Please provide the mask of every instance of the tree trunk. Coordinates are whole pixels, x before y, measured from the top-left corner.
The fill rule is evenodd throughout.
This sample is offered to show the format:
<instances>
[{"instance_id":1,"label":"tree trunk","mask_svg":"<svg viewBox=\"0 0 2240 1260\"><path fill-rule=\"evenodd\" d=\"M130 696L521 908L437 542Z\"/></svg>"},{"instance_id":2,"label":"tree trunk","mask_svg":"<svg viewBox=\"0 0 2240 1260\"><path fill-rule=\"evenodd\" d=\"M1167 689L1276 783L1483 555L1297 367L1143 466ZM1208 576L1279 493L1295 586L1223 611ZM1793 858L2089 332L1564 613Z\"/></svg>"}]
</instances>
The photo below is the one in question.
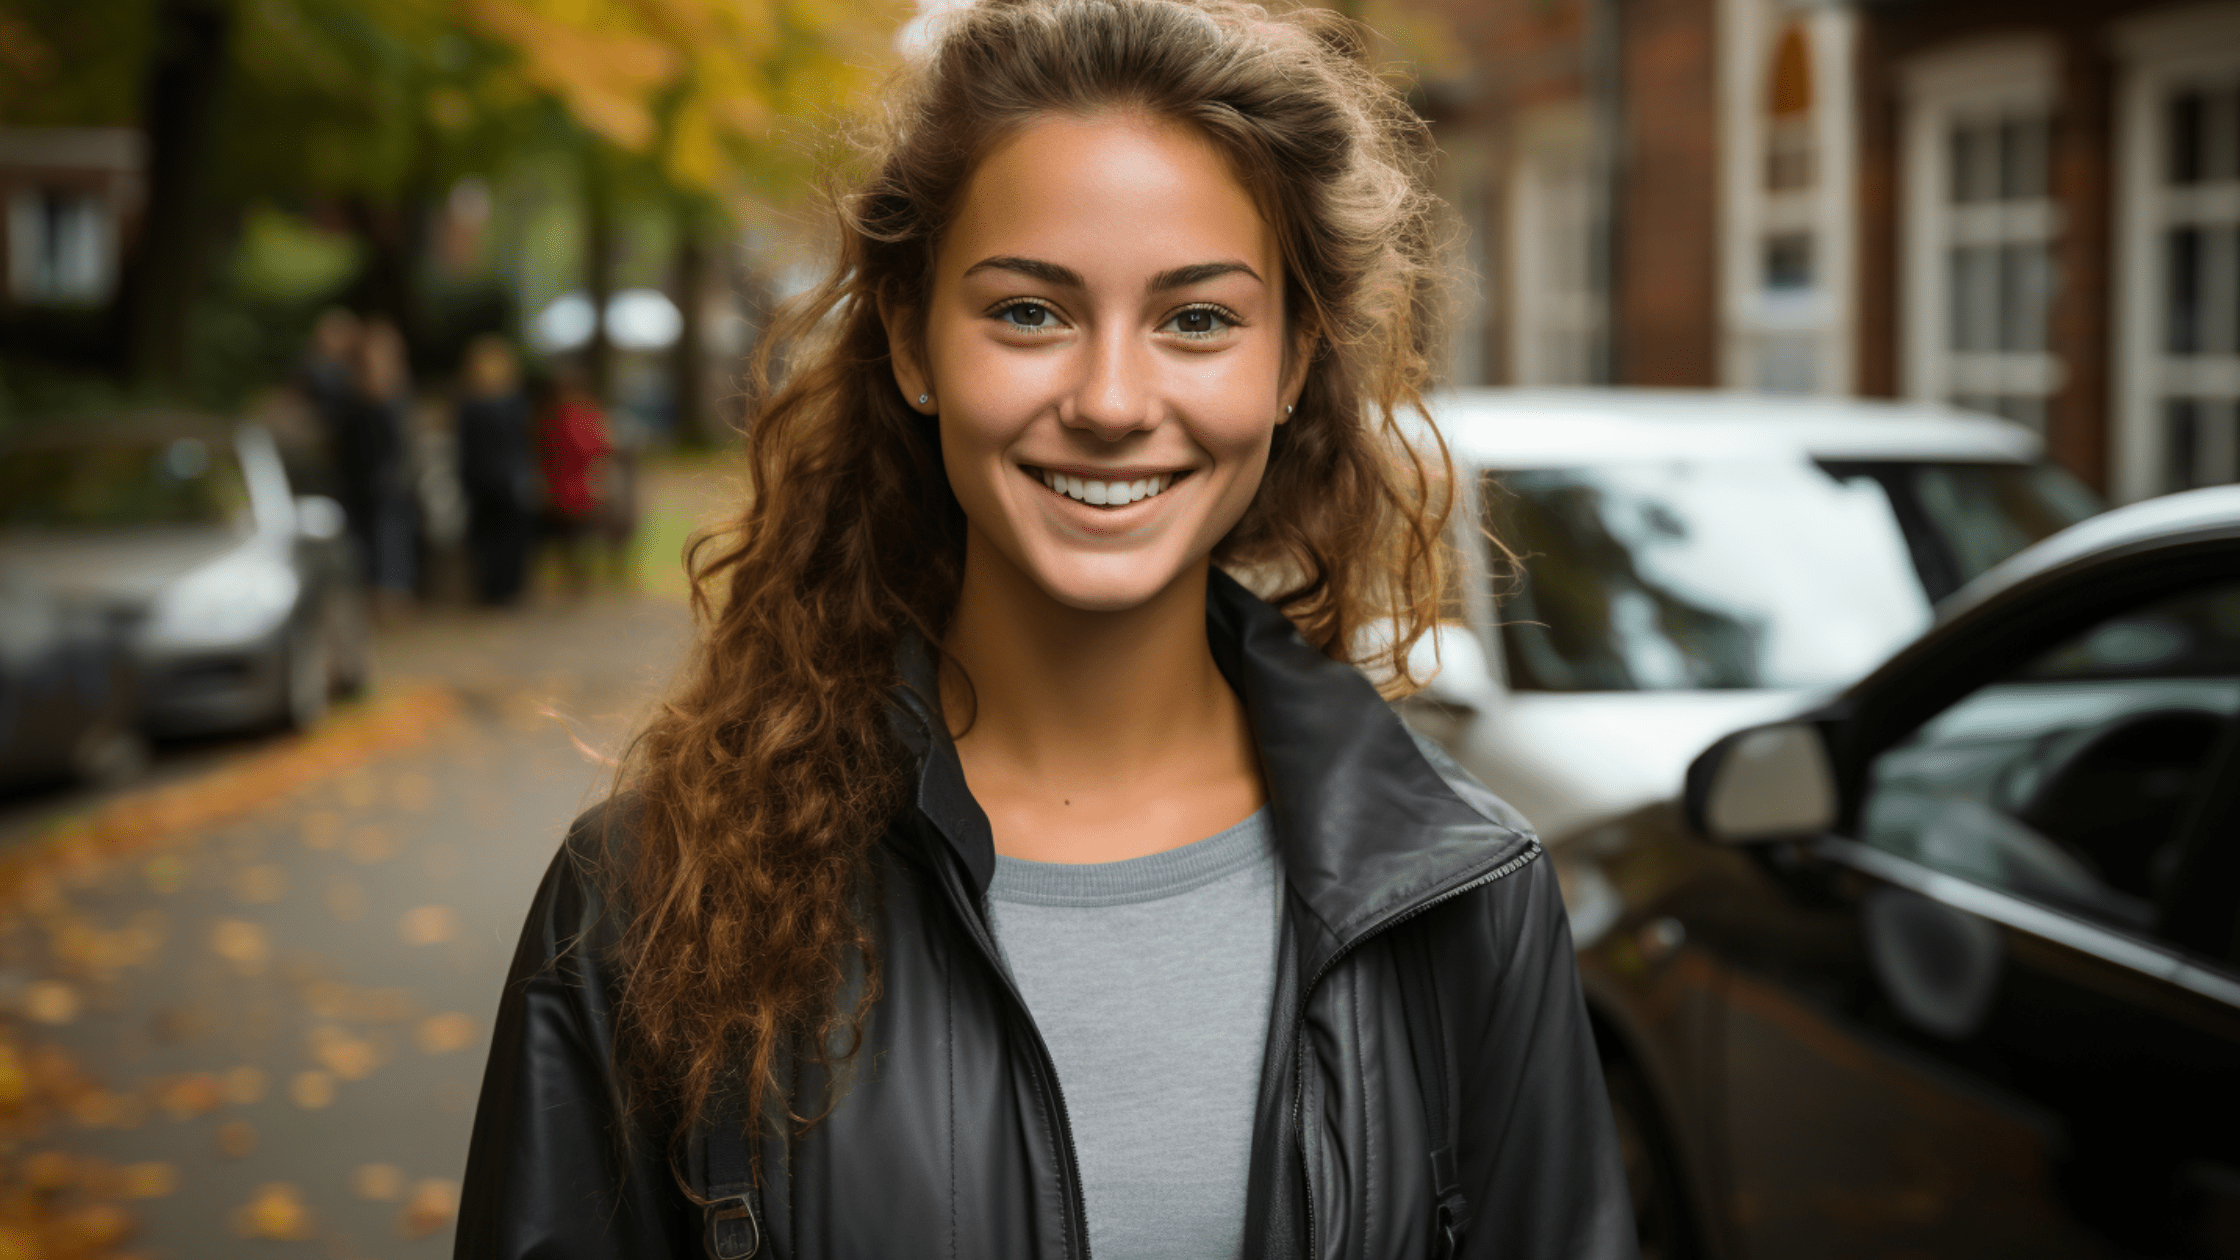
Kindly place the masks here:
<instances>
[{"instance_id":1,"label":"tree trunk","mask_svg":"<svg viewBox=\"0 0 2240 1260\"><path fill-rule=\"evenodd\" d=\"M231 16L219 0L164 0L156 16L157 38L141 105L147 157L147 193L142 232L119 289L118 306L126 370L135 380L160 387L179 387L187 376L188 322L202 283L209 230L207 197L215 110L229 56Z\"/></svg>"},{"instance_id":2,"label":"tree trunk","mask_svg":"<svg viewBox=\"0 0 2240 1260\"><path fill-rule=\"evenodd\" d=\"M612 405L613 350L607 329L606 314L611 295L617 243L613 200L606 160L594 142L585 155L585 286L593 314L592 336L584 351L587 387L603 407Z\"/></svg>"},{"instance_id":3,"label":"tree trunk","mask_svg":"<svg viewBox=\"0 0 2240 1260\"><path fill-rule=\"evenodd\" d=\"M699 217L690 206L680 209L674 267L674 299L682 316L678 340L672 351L673 395L676 418L675 438L680 446L703 449L715 443L714 421L709 404L709 387L704 314L709 269L706 245L701 235Z\"/></svg>"}]
</instances>

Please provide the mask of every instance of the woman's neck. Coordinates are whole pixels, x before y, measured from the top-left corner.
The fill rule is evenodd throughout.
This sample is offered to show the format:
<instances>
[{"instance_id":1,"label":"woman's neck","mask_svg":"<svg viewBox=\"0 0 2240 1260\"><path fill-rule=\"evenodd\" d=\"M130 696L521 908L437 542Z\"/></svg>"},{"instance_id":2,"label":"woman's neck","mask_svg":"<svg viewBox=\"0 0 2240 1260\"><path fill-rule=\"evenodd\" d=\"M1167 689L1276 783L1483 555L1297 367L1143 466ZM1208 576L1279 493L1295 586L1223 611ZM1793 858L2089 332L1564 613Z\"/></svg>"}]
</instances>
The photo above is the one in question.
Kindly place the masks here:
<instances>
[{"instance_id":1,"label":"woman's neck","mask_svg":"<svg viewBox=\"0 0 2240 1260\"><path fill-rule=\"evenodd\" d=\"M944 702L953 729L970 722L956 743L968 783L991 821L998 853L1041 861L1098 863L1163 851L1209 836L1251 814L1264 797L1246 715L1215 664L1206 639L1206 563L1193 566L1145 604L1118 612L1087 612L1060 604L974 530L969 537L962 592L945 648L958 667L944 670Z\"/></svg>"}]
</instances>

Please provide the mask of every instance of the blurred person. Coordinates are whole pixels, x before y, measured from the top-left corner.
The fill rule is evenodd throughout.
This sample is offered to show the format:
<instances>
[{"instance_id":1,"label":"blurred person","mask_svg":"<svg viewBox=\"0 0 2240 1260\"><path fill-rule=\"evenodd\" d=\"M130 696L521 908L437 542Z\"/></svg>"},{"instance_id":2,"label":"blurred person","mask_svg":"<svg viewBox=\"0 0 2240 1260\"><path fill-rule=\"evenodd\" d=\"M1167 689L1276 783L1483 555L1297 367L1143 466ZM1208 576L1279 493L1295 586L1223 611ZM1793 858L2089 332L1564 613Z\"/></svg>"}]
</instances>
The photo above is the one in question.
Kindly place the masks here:
<instances>
[{"instance_id":1,"label":"blurred person","mask_svg":"<svg viewBox=\"0 0 2240 1260\"><path fill-rule=\"evenodd\" d=\"M537 416L539 459L544 485L546 538L558 549L571 590L579 595L589 586L591 562L587 550L597 539L602 496L611 491L613 445L605 412L589 390L586 375L578 364L564 363L557 367Z\"/></svg>"},{"instance_id":2,"label":"blurred person","mask_svg":"<svg viewBox=\"0 0 2240 1260\"><path fill-rule=\"evenodd\" d=\"M345 432L349 424L347 413L355 395L356 361L365 328L356 314L347 308L336 306L323 311L316 320L297 377L297 387L316 420L323 455L329 466L340 468L344 461Z\"/></svg>"},{"instance_id":3,"label":"blurred person","mask_svg":"<svg viewBox=\"0 0 2240 1260\"><path fill-rule=\"evenodd\" d=\"M353 389L343 410L338 455L345 505L367 579L374 592L377 612L386 618L398 615L412 605L417 573L417 508L408 437L412 392L405 340L392 322L378 318L366 323L354 357Z\"/></svg>"},{"instance_id":4,"label":"blurred person","mask_svg":"<svg viewBox=\"0 0 2240 1260\"><path fill-rule=\"evenodd\" d=\"M1406 691L1405 656L1438 615L1448 467L1403 442L1395 414L1421 403L1446 236L1425 125L1365 62L1366 30L1334 13L1208 0L992 0L950 11L889 92L864 184L837 202L839 257L759 351L760 388L742 516L694 552L702 637L692 664L633 748L613 798L579 819L536 897L498 1013L455 1235L459 1257L886 1257L1633 1256L1630 1198L1553 868L1521 818L1403 726L1363 669Z\"/></svg>"},{"instance_id":5,"label":"blurred person","mask_svg":"<svg viewBox=\"0 0 2240 1260\"><path fill-rule=\"evenodd\" d=\"M477 598L487 605L508 605L518 600L524 585L536 527L537 477L529 405L521 387L519 363L508 341L494 334L476 338L469 346L464 366L464 395L457 407L455 424L459 473L468 508L468 542Z\"/></svg>"}]
</instances>

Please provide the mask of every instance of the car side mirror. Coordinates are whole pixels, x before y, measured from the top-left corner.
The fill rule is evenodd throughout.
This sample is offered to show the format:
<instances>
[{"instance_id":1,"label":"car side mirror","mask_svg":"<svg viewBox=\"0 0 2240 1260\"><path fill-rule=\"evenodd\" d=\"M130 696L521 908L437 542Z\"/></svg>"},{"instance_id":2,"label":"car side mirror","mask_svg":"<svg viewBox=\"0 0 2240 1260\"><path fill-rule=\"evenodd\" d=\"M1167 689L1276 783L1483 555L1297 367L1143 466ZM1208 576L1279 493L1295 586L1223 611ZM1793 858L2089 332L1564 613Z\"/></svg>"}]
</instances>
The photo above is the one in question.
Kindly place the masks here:
<instances>
[{"instance_id":1,"label":"car side mirror","mask_svg":"<svg viewBox=\"0 0 2240 1260\"><path fill-rule=\"evenodd\" d=\"M1411 678L1429 679L1414 697L1462 711L1474 711L1489 707L1498 695L1499 687L1494 681L1483 644L1471 629L1458 623L1438 623L1415 643L1409 652L1408 667Z\"/></svg>"},{"instance_id":2,"label":"car side mirror","mask_svg":"<svg viewBox=\"0 0 2240 1260\"><path fill-rule=\"evenodd\" d=\"M1700 834L1719 844L1746 844L1811 836L1836 825L1840 802L1824 735L1816 723L1796 721L1747 729L1725 737L1701 754L1688 769L1684 807L1690 825Z\"/></svg>"},{"instance_id":3,"label":"car side mirror","mask_svg":"<svg viewBox=\"0 0 2240 1260\"><path fill-rule=\"evenodd\" d=\"M321 495L306 495L295 498L296 529L300 536L317 540L328 540L340 537L346 529L347 521L345 511L335 499Z\"/></svg>"}]
</instances>

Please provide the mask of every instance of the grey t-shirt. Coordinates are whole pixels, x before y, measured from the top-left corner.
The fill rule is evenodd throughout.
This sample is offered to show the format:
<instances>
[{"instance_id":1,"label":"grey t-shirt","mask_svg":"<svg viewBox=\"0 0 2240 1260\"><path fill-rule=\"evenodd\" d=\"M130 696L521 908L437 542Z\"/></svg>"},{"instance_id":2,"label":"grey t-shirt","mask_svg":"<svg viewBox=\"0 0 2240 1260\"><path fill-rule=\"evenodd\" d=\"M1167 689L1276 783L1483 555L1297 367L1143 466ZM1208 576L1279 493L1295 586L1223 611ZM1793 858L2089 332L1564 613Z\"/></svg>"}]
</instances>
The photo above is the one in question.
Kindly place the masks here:
<instances>
[{"instance_id":1,"label":"grey t-shirt","mask_svg":"<svg viewBox=\"0 0 2240 1260\"><path fill-rule=\"evenodd\" d=\"M988 896L991 920L1007 965L1055 1062L1079 1158L1092 1252L1101 1260L1203 1260L1240 1255L1255 1107L1272 998L1282 880L1265 809L1213 837L1178 849L1120 862L1075 865L1034 862L999 856Z\"/></svg>"}]
</instances>

